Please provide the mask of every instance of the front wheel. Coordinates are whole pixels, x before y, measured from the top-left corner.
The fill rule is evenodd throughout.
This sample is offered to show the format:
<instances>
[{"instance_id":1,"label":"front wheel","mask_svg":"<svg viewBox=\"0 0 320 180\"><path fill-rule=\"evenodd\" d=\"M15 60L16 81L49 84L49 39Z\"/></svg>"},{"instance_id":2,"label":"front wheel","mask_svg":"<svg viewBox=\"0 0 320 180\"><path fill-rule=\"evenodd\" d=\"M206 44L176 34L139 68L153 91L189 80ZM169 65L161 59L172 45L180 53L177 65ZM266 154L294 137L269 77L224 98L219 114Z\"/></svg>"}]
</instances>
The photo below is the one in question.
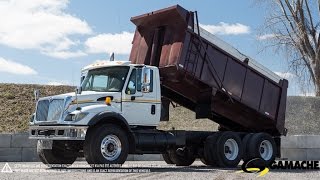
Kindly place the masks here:
<instances>
[{"instance_id":1,"label":"front wheel","mask_svg":"<svg viewBox=\"0 0 320 180\"><path fill-rule=\"evenodd\" d=\"M129 144L127 134L123 129L118 126L109 124L105 124L90 130L87 134L84 144L84 155L86 160L91 166L95 164L123 164L126 160L128 155L129 149Z\"/></svg>"}]
</instances>

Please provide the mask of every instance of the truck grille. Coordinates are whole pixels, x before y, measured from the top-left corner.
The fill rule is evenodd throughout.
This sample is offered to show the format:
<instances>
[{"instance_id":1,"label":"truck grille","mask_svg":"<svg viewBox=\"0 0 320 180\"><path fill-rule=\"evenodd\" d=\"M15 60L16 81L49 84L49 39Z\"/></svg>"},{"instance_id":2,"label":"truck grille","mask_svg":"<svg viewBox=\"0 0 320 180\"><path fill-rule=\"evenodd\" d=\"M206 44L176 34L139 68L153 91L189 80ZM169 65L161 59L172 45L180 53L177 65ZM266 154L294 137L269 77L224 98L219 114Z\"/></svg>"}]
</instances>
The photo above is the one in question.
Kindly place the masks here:
<instances>
[{"instance_id":1,"label":"truck grille","mask_svg":"<svg viewBox=\"0 0 320 180\"><path fill-rule=\"evenodd\" d=\"M64 100L62 99L54 99L52 100L42 100L38 102L36 114L36 120L39 121L50 121L59 120L64 109Z\"/></svg>"}]
</instances>

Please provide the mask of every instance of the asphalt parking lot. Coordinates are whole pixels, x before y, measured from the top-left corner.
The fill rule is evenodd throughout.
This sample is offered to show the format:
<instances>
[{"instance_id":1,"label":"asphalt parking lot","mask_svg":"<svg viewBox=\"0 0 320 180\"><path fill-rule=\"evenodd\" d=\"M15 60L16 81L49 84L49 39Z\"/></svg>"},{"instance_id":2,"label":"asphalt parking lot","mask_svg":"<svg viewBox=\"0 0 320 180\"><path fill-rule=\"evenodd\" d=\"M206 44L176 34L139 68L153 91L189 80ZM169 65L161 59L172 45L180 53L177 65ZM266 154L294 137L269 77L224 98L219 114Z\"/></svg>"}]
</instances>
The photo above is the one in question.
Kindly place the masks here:
<instances>
[{"instance_id":1,"label":"asphalt parking lot","mask_svg":"<svg viewBox=\"0 0 320 180\"><path fill-rule=\"evenodd\" d=\"M88 166L85 162L77 162L67 169L50 169L40 163L34 162L30 163L8 162L9 168L2 169L6 163L1 161L0 167L3 172L0 172L0 180L15 179L28 179L37 180L66 179L70 180L75 179L127 179L172 179L176 180L181 179L225 179L257 179L258 174L250 173L241 173L237 172L241 168L235 169L218 169L204 166L200 161L196 161L191 167L177 167L172 165L168 165L164 162L160 161L128 161L120 168L113 168L98 170L94 170ZM307 179L320 179L320 170L316 171L316 170L272 170L263 177L258 177L258 179L300 179L298 180Z\"/></svg>"}]
</instances>

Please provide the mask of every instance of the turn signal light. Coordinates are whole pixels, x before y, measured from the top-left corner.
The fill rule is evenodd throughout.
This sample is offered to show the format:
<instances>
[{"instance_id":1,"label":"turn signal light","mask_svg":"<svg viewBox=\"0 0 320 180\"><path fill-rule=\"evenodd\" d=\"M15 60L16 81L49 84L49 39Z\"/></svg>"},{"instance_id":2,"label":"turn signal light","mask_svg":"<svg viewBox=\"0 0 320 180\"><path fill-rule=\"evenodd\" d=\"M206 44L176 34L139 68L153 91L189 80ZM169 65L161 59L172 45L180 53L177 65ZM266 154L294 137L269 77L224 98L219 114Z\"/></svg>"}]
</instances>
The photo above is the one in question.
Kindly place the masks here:
<instances>
[{"instance_id":1,"label":"turn signal light","mask_svg":"<svg viewBox=\"0 0 320 180\"><path fill-rule=\"evenodd\" d=\"M109 105L110 107L111 103L111 98L110 97L106 97L105 101L106 105Z\"/></svg>"}]
</instances>

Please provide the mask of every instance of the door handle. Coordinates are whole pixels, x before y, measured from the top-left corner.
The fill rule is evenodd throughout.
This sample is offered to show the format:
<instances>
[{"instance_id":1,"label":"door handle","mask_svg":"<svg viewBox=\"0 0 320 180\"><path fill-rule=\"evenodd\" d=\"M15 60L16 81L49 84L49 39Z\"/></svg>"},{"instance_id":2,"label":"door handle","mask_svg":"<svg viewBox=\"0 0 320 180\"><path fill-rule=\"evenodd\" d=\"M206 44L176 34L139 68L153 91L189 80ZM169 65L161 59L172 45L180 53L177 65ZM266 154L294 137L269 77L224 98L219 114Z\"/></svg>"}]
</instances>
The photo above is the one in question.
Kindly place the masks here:
<instances>
[{"instance_id":1,"label":"door handle","mask_svg":"<svg viewBox=\"0 0 320 180\"><path fill-rule=\"evenodd\" d=\"M156 111L155 105L151 105L151 114L154 115L155 113L155 109Z\"/></svg>"}]
</instances>

